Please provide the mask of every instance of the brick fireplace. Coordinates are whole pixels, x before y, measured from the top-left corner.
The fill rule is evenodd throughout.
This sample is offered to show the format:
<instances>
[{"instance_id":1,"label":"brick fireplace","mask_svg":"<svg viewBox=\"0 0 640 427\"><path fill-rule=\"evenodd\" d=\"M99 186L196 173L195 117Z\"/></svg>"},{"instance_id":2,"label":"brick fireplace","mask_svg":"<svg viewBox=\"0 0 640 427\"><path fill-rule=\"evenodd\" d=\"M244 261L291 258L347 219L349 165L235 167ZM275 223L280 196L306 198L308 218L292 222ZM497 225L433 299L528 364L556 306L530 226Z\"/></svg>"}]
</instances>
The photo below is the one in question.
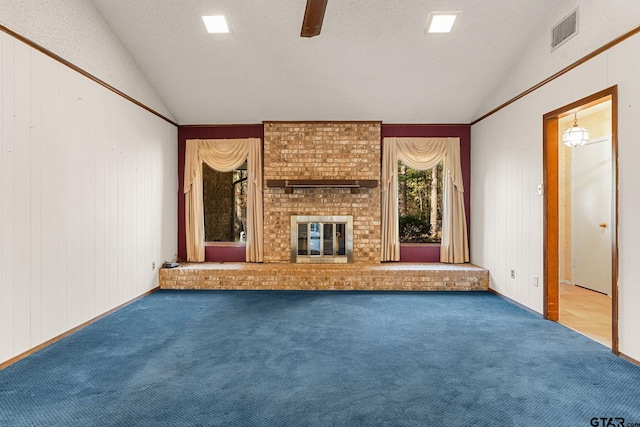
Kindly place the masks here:
<instances>
[{"instance_id":1,"label":"brick fireplace","mask_svg":"<svg viewBox=\"0 0 640 427\"><path fill-rule=\"evenodd\" d=\"M264 122L264 183L274 180L326 180L377 181L375 188L362 188L355 192L348 188L332 187L298 188L288 193L285 188L264 187L264 263L291 263L291 216L351 216L353 220L353 264L380 264L380 186L381 154L380 150L381 122Z\"/></svg>"},{"instance_id":2,"label":"brick fireplace","mask_svg":"<svg viewBox=\"0 0 640 427\"><path fill-rule=\"evenodd\" d=\"M381 136L413 136L424 137L461 136L465 147L462 156L468 167L470 141L469 126L409 126L391 125L381 126L381 122L266 122L262 125L198 127L182 127L180 131L179 165L184 162L184 142L191 138L225 138L262 137L264 145L264 183L273 180L287 181L300 180L341 180L358 181L361 188L336 187L300 188L264 187L264 263L244 263L244 247L239 248L237 259L215 259L203 264L185 264L173 269L162 268L159 272L159 284L162 289L184 289L373 290L487 290L489 281L489 271L473 265L448 265L424 263L380 263L380 204ZM347 216L352 217L353 233L353 260L347 263L323 264L292 263L291 258L291 219L293 215L326 217ZM179 238L179 253L186 257L185 238L183 234ZM331 221L321 218L310 222L323 224ZM376 182L375 188L361 184L365 181ZM184 217L179 217L180 225L184 228ZM469 181L465 177L465 187L469 189ZM182 183L178 194L182 196ZM336 250L340 254L340 241Z\"/></svg>"}]
</instances>

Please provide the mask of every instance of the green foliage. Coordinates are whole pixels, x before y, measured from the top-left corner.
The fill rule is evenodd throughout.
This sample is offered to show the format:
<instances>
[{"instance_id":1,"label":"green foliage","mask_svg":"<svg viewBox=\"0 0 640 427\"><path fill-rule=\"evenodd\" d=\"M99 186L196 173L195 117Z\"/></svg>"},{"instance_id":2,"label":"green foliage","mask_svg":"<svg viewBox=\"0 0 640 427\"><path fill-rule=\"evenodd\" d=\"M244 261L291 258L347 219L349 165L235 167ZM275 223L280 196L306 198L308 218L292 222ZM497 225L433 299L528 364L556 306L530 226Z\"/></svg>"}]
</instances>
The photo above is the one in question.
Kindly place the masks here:
<instances>
[{"instance_id":1,"label":"green foliage","mask_svg":"<svg viewBox=\"0 0 640 427\"><path fill-rule=\"evenodd\" d=\"M400 241L404 243L422 243L431 241L430 237L431 225L425 219L415 215L407 214L399 217L399 227Z\"/></svg>"},{"instance_id":2,"label":"green foliage","mask_svg":"<svg viewBox=\"0 0 640 427\"><path fill-rule=\"evenodd\" d=\"M418 218L428 226L430 232L427 237L416 237L416 233L423 233L417 229L413 232L401 233L401 242L439 242L441 234L443 195L443 162L430 169L420 171L408 167L399 160L397 169L398 177L398 213L400 217L407 216ZM419 226L417 222L412 220L408 220L414 225L406 225L414 228Z\"/></svg>"}]
</instances>

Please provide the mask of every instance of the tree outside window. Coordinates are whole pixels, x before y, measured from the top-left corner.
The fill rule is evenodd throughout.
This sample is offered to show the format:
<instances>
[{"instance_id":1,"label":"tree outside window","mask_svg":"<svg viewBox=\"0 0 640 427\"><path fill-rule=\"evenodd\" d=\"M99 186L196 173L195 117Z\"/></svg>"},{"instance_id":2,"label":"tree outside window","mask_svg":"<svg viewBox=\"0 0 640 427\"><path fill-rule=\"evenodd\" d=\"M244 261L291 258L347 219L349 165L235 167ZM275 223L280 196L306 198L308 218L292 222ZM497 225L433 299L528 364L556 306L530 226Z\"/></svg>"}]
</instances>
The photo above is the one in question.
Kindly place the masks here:
<instances>
[{"instance_id":1,"label":"tree outside window","mask_svg":"<svg viewBox=\"0 0 640 427\"><path fill-rule=\"evenodd\" d=\"M428 170L420 171L409 168L398 160L398 198L400 243L436 243L441 241L442 229L443 183L443 162Z\"/></svg>"}]
</instances>

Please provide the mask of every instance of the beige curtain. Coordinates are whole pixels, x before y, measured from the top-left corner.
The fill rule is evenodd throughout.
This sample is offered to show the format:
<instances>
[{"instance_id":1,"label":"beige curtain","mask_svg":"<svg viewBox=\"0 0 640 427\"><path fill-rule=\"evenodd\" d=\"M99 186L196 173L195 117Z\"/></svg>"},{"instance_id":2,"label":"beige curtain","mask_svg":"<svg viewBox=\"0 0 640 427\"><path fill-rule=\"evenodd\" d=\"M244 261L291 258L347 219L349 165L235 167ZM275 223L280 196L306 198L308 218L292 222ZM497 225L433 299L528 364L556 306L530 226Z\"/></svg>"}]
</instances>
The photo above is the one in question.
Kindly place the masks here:
<instances>
[{"instance_id":1,"label":"beige curtain","mask_svg":"<svg viewBox=\"0 0 640 427\"><path fill-rule=\"evenodd\" d=\"M469 262L469 256L468 239L466 221L466 214L464 202L464 190L460 157L460 145L459 138L450 138L447 148L447 153L444 160L445 180L444 185L443 228L441 247L441 262L454 263L462 263Z\"/></svg>"},{"instance_id":2,"label":"beige curtain","mask_svg":"<svg viewBox=\"0 0 640 427\"><path fill-rule=\"evenodd\" d=\"M398 261L400 257L399 226L398 215L398 195L397 160L397 147L396 138L384 138L383 145L381 180L381 257L382 262L389 261Z\"/></svg>"},{"instance_id":3,"label":"beige curtain","mask_svg":"<svg viewBox=\"0 0 640 427\"><path fill-rule=\"evenodd\" d=\"M186 140L184 184L187 246L187 257L188 261L204 262L204 222L202 176L202 161L215 170L225 172L233 171L247 159L248 186L247 191L247 229L246 262L263 262L263 254L262 152L259 138L244 138L246 139Z\"/></svg>"},{"instance_id":4,"label":"beige curtain","mask_svg":"<svg viewBox=\"0 0 640 427\"><path fill-rule=\"evenodd\" d=\"M398 159L411 168L418 170L430 169L444 159L443 222L440 261L448 263L460 263L469 262L468 242L464 201L464 192L460 159L460 145L459 138L384 138L382 168L382 182L381 189L382 217L381 234L382 240L381 261L398 261L400 257L400 249L398 219L398 194L397 163Z\"/></svg>"}]
</instances>

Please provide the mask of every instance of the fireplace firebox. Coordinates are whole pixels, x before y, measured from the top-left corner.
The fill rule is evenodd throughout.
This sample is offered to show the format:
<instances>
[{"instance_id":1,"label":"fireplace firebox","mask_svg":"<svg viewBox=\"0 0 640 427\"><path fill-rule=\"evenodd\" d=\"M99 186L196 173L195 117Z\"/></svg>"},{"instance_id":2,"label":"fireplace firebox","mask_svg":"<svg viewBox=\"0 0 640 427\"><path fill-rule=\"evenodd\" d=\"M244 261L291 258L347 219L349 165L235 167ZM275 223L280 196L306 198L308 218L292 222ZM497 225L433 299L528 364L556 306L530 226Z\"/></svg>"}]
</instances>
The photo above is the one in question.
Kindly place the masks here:
<instances>
[{"instance_id":1,"label":"fireplace firebox","mask_svg":"<svg viewBox=\"0 0 640 427\"><path fill-rule=\"evenodd\" d=\"M353 221L352 216L328 216L292 215L291 220L291 262L296 263L353 263Z\"/></svg>"}]
</instances>

